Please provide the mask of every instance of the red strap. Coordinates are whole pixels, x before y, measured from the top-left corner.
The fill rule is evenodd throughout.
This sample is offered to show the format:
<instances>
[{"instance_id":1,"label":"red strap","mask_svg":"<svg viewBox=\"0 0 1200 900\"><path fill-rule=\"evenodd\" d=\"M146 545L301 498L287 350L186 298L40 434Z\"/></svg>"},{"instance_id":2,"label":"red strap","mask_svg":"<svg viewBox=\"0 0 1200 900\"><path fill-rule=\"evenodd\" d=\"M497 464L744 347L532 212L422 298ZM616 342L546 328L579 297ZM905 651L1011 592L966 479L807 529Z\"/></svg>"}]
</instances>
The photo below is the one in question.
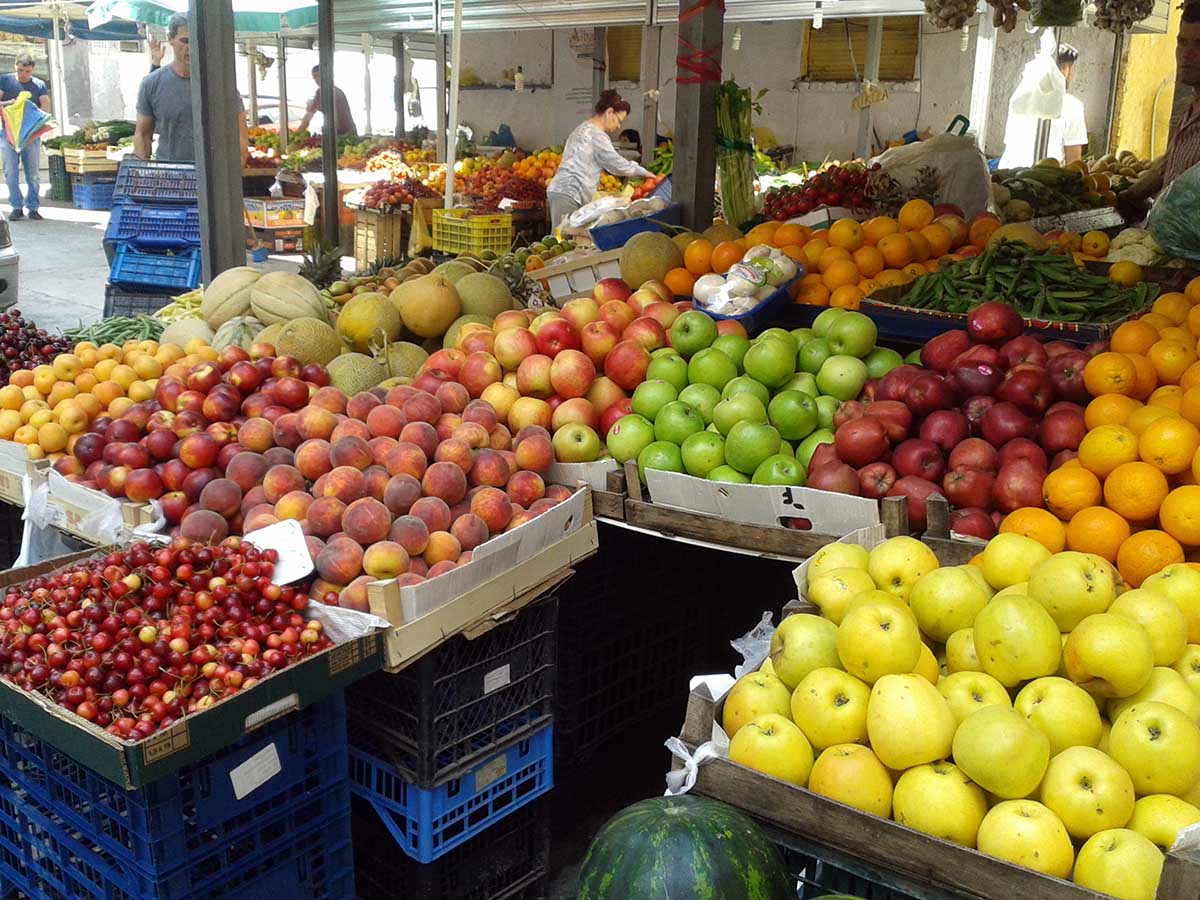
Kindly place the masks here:
<instances>
[{"instance_id":1,"label":"red strap","mask_svg":"<svg viewBox=\"0 0 1200 900\"><path fill-rule=\"evenodd\" d=\"M696 84L720 82L722 74L719 57L722 45L718 43L716 47L708 50L701 50L681 36L678 40L681 47L691 52L679 54L676 59L677 68L681 72L685 71L693 73L687 76L681 75L676 78L678 84ZM725 0L701 0L686 10L681 9L677 21L682 24L705 9L714 5L725 11Z\"/></svg>"}]
</instances>

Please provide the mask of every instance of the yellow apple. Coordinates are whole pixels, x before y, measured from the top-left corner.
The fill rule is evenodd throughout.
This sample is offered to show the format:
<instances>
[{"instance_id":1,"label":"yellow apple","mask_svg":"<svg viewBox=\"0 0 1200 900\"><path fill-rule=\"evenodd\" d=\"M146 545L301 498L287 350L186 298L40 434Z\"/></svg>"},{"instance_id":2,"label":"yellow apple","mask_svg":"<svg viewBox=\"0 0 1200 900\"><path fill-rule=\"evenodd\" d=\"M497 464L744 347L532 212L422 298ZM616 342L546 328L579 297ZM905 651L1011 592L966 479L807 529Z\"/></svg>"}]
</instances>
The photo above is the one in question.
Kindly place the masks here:
<instances>
[{"instance_id":1,"label":"yellow apple","mask_svg":"<svg viewBox=\"0 0 1200 900\"><path fill-rule=\"evenodd\" d=\"M863 604L851 609L837 628L836 649L842 668L871 685L883 675L910 673L919 661L922 642L915 621L909 613L884 604Z\"/></svg>"},{"instance_id":2,"label":"yellow apple","mask_svg":"<svg viewBox=\"0 0 1200 900\"><path fill-rule=\"evenodd\" d=\"M857 544L834 542L820 549L808 561L807 578L808 583L834 569L851 568L866 570L869 557L867 549Z\"/></svg>"},{"instance_id":3,"label":"yellow apple","mask_svg":"<svg viewBox=\"0 0 1200 900\"><path fill-rule=\"evenodd\" d=\"M941 669L937 658L927 644L922 642L919 659L912 673L919 675L931 684L936 686L941 676Z\"/></svg>"},{"instance_id":4,"label":"yellow apple","mask_svg":"<svg viewBox=\"0 0 1200 900\"><path fill-rule=\"evenodd\" d=\"M731 739L743 725L762 714L773 713L787 717L790 713L790 691L777 677L759 672L754 672L740 677L724 699L722 726Z\"/></svg>"},{"instance_id":5,"label":"yellow apple","mask_svg":"<svg viewBox=\"0 0 1200 900\"><path fill-rule=\"evenodd\" d=\"M1128 697L1117 699L1110 699L1107 704L1107 712L1111 721L1116 721L1125 710L1137 703L1148 701L1158 701L1174 707L1185 713L1194 721L1200 724L1200 697L1188 685L1184 678L1175 669L1164 667L1156 667L1152 670L1150 678L1139 691Z\"/></svg>"},{"instance_id":6,"label":"yellow apple","mask_svg":"<svg viewBox=\"0 0 1200 900\"><path fill-rule=\"evenodd\" d=\"M1050 751L1048 739L1015 710L999 705L992 705L976 711L959 725L952 742L954 761L972 780L986 790L1004 799L1014 799L1029 796L1041 781L1049 761Z\"/></svg>"},{"instance_id":7,"label":"yellow apple","mask_svg":"<svg viewBox=\"0 0 1200 900\"><path fill-rule=\"evenodd\" d=\"M1068 676L1073 681L1082 685L1095 696L1110 697L1128 697L1140 690L1149 679L1153 665L1153 651L1149 636L1140 624L1123 616L1111 613L1101 613L1087 617L1072 631L1063 646L1062 654Z\"/></svg>"},{"instance_id":8,"label":"yellow apple","mask_svg":"<svg viewBox=\"0 0 1200 900\"><path fill-rule=\"evenodd\" d=\"M1074 745L1051 758L1040 788L1040 800L1058 815L1072 838L1084 840L1101 831L1123 827L1133 814L1135 797L1133 783L1127 772L1109 756L1093 747Z\"/></svg>"},{"instance_id":9,"label":"yellow apple","mask_svg":"<svg viewBox=\"0 0 1200 900\"><path fill-rule=\"evenodd\" d=\"M1200 778L1188 791L1180 793L1179 797L1188 803L1200 809Z\"/></svg>"},{"instance_id":10,"label":"yellow apple","mask_svg":"<svg viewBox=\"0 0 1200 900\"><path fill-rule=\"evenodd\" d=\"M1051 755L1058 754L1070 747L1079 746L1095 747L1099 742L1102 731L1100 711L1091 696L1079 686L1064 678L1049 676L1034 680L1022 688L1014 702L1014 708L1049 739Z\"/></svg>"},{"instance_id":11,"label":"yellow apple","mask_svg":"<svg viewBox=\"0 0 1200 900\"><path fill-rule=\"evenodd\" d=\"M996 592L993 587L989 584L984 576L981 566L972 564L961 565L961 569L973 579L985 592L989 598Z\"/></svg>"},{"instance_id":12,"label":"yellow apple","mask_svg":"<svg viewBox=\"0 0 1200 900\"><path fill-rule=\"evenodd\" d=\"M1182 656L1187 645L1188 631L1187 619L1177 605L1163 594L1140 588L1128 591L1117 598L1109 608L1109 612L1127 617L1141 624L1150 638L1154 656L1154 666L1171 666Z\"/></svg>"},{"instance_id":13,"label":"yellow apple","mask_svg":"<svg viewBox=\"0 0 1200 900\"><path fill-rule=\"evenodd\" d=\"M933 551L917 539L904 535L888 539L870 551L867 568L877 587L890 593L907 602L913 586L922 576L938 567L939 563Z\"/></svg>"},{"instance_id":14,"label":"yellow apple","mask_svg":"<svg viewBox=\"0 0 1200 900\"><path fill-rule=\"evenodd\" d=\"M882 677L873 685L867 711L867 727L870 744L881 761L892 770L902 770L944 758L949 755L957 723L945 699L930 682L916 674L891 674Z\"/></svg>"},{"instance_id":15,"label":"yellow apple","mask_svg":"<svg viewBox=\"0 0 1200 900\"><path fill-rule=\"evenodd\" d=\"M867 740L867 712L871 689L866 683L841 669L821 668L812 671L803 679L791 696L790 704L792 719L799 726L814 748L821 750L836 744L857 743L865 744Z\"/></svg>"},{"instance_id":16,"label":"yellow apple","mask_svg":"<svg viewBox=\"0 0 1200 900\"><path fill-rule=\"evenodd\" d=\"M829 570L819 577L808 581L806 599L818 607L823 615L835 624L839 624L852 600L858 595L875 589L874 581L864 569L846 567L838 569Z\"/></svg>"},{"instance_id":17,"label":"yellow apple","mask_svg":"<svg viewBox=\"0 0 1200 900\"><path fill-rule=\"evenodd\" d=\"M1035 565L1030 574L1028 595L1042 604L1052 616L1061 632L1069 632L1087 616L1106 611L1116 596L1117 574L1111 563L1094 554L1065 550Z\"/></svg>"},{"instance_id":18,"label":"yellow apple","mask_svg":"<svg viewBox=\"0 0 1200 900\"><path fill-rule=\"evenodd\" d=\"M940 761L911 768L902 774L895 785L893 796L893 817L900 824L968 848L974 848L978 829L987 811L987 804L984 792L950 761Z\"/></svg>"},{"instance_id":19,"label":"yellow apple","mask_svg":"<svg viewBox=\"0 0 1200 900\"><path fill-rule=\"evenodd\" d=\"M1028 596L1028 581L1008 586L994 593L992 597L1010 596L1014 595L1021 596Z\"/></svg>"},{"instance_id":20,"label":"yellow apple","mask_svg":"<svg viewBox=\"0 0 1200 900\"><path fill-rule=\"evenodd\" d=\"M846 609L846 613L859 606L870 605L881 605L888 606L904 614L912 619L914 626L916 623L916 619L907 603L892 593L878 589L872 589L858 595L851 600Z\"/></svg>"},{"instance_id":21,"label":"yellow apple","mask_svg":"<svg viewBox=\"0 0 1200 900\"><path fill-rule=\"evenodd\" d=\"M973 628L965 628L953 633L946 642L946 664L948 673L953 674L966 671L983 671L976 652Z\"/></svg>"},{"instance_id":22,"label":"yellow apple","mask_svg":"<svg viewBox=\"0 0 1200 900\"><path fill-rule=\"evenodd\" d=\"M729 748L730 760L776 778L803 787L806 783L813 765L813 754L811 746L800 729L785 716L767 713L745 724L731 740Z\"/></svg>"},{"instance_id":23,"label":"yellow apple","mask_svg":"<svg viewBox=\"0 0 1200 900\"><path fill-rule=\"evenodd\" d=\"M984 818L977 835L977 847L982 852L1000 859L1059 878L1065 878L1070 874L1074 858L1074 849L1065 827L1055 814L1041 803L1030 800L1008 800L995 805Z\"/></svg>"},{"instance_id":24,"label":"yellow apple","mask_svg":"<svg viewBox=\"0 0 1200 900\"><path fill-rule=\"evenodd\" d=\"M1175 563L1167 566L1144 581L1140 589L1164 595L1170 599L1181 609L1188 621L1188 643L1200 644L1200 572L1185 563Z\"/></svg>"},{"instance_id":25,"label":"yellow apple","mask_svg":"<svg viewBox=\"0 0 1200 900\"><path fill-rule=\"evenodd\" d=\"M1097 744L1097 749L1109 754L1109 743L1111 735L1112 723L1107 719L1101 719L1102 732L1100 740Z\"/></svg>"},{"instance_id":26,"label":"yellow apple","mask_svg":"<svg viewBox=\"0 0 1200 900\"><path fill-rule=\"evenodd\" d=\"M1174 844L1179 832L1184 828L1200 822L1200 809L1188 802L1175 796L1164 794L1153 794L1138 799L1134 805L1133 814L1126 826L1150 840L1164 852L1170 850Z\"/></svg>"},{"instance_id":27,"label":"yellow apple","mask_svg":"<svg viewBox=\"0 0 1200 900\"><path fill-rule=\"evenodd\" d=\"M774 667L769 655L763 662L758 671L761 673L775 676Z\"/></svg>"},{"instance_id":28,"label":"yellow apple","mask_svg":"<svg viewBox=\"0 0 1200 900\"><path fill-rule=\"evenodd\" d=\"M1200 727L1184 713L1164 703L1150 701L1131 706L1114 722L1109 742L1109 754L1128 771L1139 795L1163 793L1181 796L1191 789L1200 778Z\"/></svg>"},{"instance_id":29,"label":"yellow apple","mask_svg":"<svg viewBox=\"0 0 1200 900\"><path fill-rule=\"evenodd\" d=\"M1172 667L1181 674L1185 681L1194 692L1200 694L1200 644L1188 644L1180 657Z\"/></svg>"},{"instance_id":30,"label":"yellow apple","mask_svg":"<svg viewBox=\"0 0 1200 900\"><path fill-rule=\"evenodd\" d=\"M808 787L811 791L880 817L887 818L891 812L893 788L892 779L886 768L870 748L857 744L839 744L827 748L821 752L811 770Z\"/></svg>"},{"instance_id":31,"label":"yellow apple","mask_svg":"<svg viewBox=\"0 0 1200 900\"><path fill-rule=\"evenodd\" d=\"M982 571L988 583L998 590L1016 584L1028 581L1033 567L1051 556L1050 551L1044 546L1031 538L1014 533L1001 533L991 539L982 553Z\"/></svg>"},{"instance_id":32,"label":"yellow apple","mask_svg":"<svg viewBox=\"0 0 1200 900\"><path fill-rule=\"evenodd\" d=\"M989 602L989 594L967 570L979 568L967 565L934 569L916 581L909 598L909 603L922 632L940 643L944 643L955 631L971 626L976 616Z\"/></svg>"},{"instance_id":33,"label":"yellow apple","mask_svg":"<svg viewBox=\"0 0 1200 900\"><path fill-rule=\"evenodd\" d=\"M1005 688L995 678L982 672L970 671L960 671L943 678L937 685L938 690L946 700L952 713L959 724L972 713L987 706L996 705L1011 707L1011 701Z\"/></svg>"},{"instance_id":34,"label":"yellow apple","mask_svg":"<svg viewBox=\"0 0 1200 900\"><path fill-rule=\"evenodd\" d=\"M838 627L828 620L820 616L801 613L787 616L780 624L772 638L770 649L770 658L777 676L791 692L812 669L825 666L840 667L837 649Z\"/></svg>"},{"instance_id":35,"label":"yellow apple","mask_svg":"<svg viewBox=\"0 0 1200 900\"><path fill-rule=\"evenodd\" d=\"M1055 673L1059 664L1062 647L1058 629L1050 615L1042 605L1029 597L1010 596L992 599L976 618L973 628L974 642L981 669L994 677L1007 687L1014 687L1024 681Z\"/></svg>"},{"instance_id":36,"label":"yellow apple","mask_svg":"<svg viewBox=\"0 0 1200 900\"><path fill-rule=\"evenodd\" d=\"M1121 900L1155 900L1164 860L1163 853L1147 838L1128 828L1114 828L1096 834L1081 847L1075 865L1073 880L1081 886Z\"/></svg>"}]
</instances>

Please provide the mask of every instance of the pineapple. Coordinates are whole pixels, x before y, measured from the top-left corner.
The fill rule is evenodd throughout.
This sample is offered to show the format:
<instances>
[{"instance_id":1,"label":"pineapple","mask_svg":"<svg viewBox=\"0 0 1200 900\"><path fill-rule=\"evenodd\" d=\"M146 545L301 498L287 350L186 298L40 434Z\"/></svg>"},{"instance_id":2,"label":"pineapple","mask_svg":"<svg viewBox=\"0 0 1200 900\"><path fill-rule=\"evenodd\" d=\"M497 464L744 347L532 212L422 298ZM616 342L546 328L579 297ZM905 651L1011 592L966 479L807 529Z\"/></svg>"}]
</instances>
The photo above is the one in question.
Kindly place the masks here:
<instances>
[{"instance_id":1,"label":"pineapple","mask_svg":"<svg viewBox=\"0 0 1200 900\"><path fill-rule=\"evenodd\" d=\"M303 262L299 270L299 274L320 289L327 287L335 281L341 279L341 250L339 246L318 241L311 254L305 254Z\"/></svg>"}]
</instances>

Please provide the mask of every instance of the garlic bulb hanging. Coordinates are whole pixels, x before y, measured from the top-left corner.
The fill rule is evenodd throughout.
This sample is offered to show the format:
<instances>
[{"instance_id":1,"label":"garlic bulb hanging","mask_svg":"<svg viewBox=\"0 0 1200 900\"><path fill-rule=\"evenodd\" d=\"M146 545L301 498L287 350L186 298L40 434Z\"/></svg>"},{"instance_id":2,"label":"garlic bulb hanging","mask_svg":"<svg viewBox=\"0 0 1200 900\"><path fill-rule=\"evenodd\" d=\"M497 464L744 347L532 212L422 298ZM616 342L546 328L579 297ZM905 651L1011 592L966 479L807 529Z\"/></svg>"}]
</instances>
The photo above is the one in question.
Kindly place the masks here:
<instances>
[{"instance_id":1,"label":"garlic bulb hanging","mask_svg":"<svg viewBox=\"0 0 1200 900\"><path fill-rule=\"evenodd\" d=\"M1126 32L1153 12L1155 0L1095 0L1095 26L1117 34Z\"/></svg>"}]
</instances>

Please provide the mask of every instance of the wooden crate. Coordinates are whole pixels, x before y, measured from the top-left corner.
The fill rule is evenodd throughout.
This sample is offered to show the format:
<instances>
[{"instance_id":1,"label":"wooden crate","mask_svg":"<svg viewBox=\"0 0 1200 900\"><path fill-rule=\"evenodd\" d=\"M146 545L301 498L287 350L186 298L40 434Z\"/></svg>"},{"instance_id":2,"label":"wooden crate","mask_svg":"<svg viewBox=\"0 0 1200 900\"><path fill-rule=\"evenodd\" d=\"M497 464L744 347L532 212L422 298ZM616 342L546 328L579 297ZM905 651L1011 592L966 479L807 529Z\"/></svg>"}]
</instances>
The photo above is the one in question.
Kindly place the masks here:
<instances>
[{"instance_id":1,"label":"wooden crate","mask_svg":"<svg viewBox=\"0 0 1200 900\"><path fill-rule=\"evenodd\" d=\"M380 260L405 257L412 211L385 212L378 210L359 208L354 212L354 254L357 272L367 271L371 265Z\"/></svg>"}]
</instances>

